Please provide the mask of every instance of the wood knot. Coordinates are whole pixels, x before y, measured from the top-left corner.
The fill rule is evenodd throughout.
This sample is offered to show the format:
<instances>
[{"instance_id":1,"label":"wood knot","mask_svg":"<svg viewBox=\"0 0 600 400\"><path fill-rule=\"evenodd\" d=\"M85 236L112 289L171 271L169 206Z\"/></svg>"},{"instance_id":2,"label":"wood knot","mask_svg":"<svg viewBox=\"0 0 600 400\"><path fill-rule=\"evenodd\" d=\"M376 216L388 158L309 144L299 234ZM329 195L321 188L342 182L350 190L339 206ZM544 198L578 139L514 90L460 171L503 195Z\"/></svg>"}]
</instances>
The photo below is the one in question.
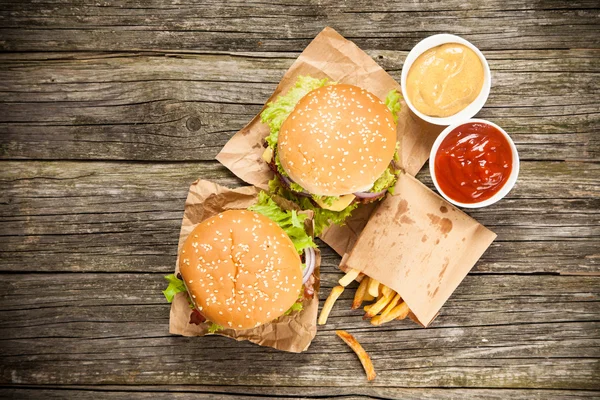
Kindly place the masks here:
<instances>
[{"instance_id":1,"label":"wood knot","mask_svg":"<svg viewBox=\"0 0 600 400\"><path fill-rule=\"evenodd\" d=\"M201 128L202 124L200 118L196 117L190 117L186 122L186 126L189 131L194 132L198 131Z\"/></svg>"}]
</instances>

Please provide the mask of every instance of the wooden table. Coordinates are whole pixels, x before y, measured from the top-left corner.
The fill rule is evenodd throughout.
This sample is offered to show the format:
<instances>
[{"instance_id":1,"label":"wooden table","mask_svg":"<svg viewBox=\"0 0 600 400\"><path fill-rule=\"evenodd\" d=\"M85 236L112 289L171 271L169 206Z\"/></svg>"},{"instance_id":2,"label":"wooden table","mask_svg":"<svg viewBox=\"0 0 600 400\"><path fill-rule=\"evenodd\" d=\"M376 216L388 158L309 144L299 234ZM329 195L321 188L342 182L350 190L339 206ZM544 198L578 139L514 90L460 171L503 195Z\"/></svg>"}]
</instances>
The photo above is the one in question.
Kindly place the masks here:
<instances>
[{"instance_id":1,"label":"wooden table","mask_svg":"<svg viewBox=\"0 0 600 400\"><path fill-rule=\"evenodd\" d=\"M80 398L209 398L302 397L452 399L475 398L510 399L600 397L600 270L599 266L600 206L600 15L597 1L449 1L427 4L357 1L322 1L307 5L300 1L207 1L202 3L123 0L89 2L60 0L33 2L13 0L0 5L0 255L3 283L0 287L0 397L25 399ZM331 26L364 49L398 80L406 53L422 38L440 32L457 33L477 45L487 55L493 74L492 93L479 116L500 124L513 136L522 158L521 173L516 188L499 204L469 213L498 234L498 238L447 303L432 327L422 330L407 320L375 329L349 309L351 293L346 293L306 353L288 354L219 337L187 338L168 335L169 307L162 294L165 274L172 272L184 200L189 184L200 176L233 186L243 184L213 158L229 137L256 114L300 51L324 26ZM356 357L332 332L340 327L354 333L371 354L380 376L368 384ZM338 278L339 257L324 247L322 298ZM426 167L417 177L432 187Z\"/></svg>"}]
</instances>

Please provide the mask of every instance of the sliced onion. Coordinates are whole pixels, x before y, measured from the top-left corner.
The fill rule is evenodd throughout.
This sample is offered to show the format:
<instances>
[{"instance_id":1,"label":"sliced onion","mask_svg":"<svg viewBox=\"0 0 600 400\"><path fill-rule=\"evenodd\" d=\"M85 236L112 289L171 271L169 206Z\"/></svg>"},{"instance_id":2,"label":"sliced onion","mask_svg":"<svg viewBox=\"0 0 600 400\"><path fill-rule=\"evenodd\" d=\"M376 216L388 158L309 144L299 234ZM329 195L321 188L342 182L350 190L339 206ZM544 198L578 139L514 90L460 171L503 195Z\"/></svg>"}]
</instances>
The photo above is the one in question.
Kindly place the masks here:
<instances>
[{"instance_id":1,"label":"sliced onion","mask_svg":"<svg viewBox=\"0 0 600 400\"><path fill-rule=\"evenodd\" d=\"M387 190L388 189L378 192L357 192L352 194L356 196L356 197L364 199L371 199L383 196Z\"/></svg>"},{"instance_id":2,"label":"sliced onion","mask_svg":"<svg viewBox=\"0 0 600 400\"><path fill-rule=\"evenodd\" d=\"M306 267L304 271L303 272L303 281L302 279L303 285L308 280L314 271L316 262L316 255L314 249L310 247L308 247L304 249Z\"/></svg>"}]
</instances>

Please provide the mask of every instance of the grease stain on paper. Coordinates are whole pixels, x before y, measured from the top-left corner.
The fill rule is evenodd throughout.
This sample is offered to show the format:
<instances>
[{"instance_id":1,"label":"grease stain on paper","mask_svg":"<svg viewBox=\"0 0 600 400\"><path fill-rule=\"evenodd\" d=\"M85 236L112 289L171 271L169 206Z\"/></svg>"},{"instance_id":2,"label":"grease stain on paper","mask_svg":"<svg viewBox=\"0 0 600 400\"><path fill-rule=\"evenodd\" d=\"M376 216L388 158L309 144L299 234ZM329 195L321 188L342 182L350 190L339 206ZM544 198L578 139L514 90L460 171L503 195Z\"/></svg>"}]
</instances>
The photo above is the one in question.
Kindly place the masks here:
<instances>
[{"instance_id":1,"label":"grease stain on paper","mask_svg":"<svg viewBox=\"0 0 600 400\"><path fill-rule=\"evenodd\" d=\"M439 274L440 281L441 281L449 264L449 260L450 261L448 257L444 257L444 263L441 270Z\"/></svg>"},{"instance_id":2,"label":"grease stain on paper","mask_svg":"<svg viewBox=\"0 0 600 400\"><path fill-rule=\"evenodd\" d=\"M433 225L437 225L438 228L442 234L446 235L452 230L453 226L452 222L450 219L446 218L442 218L434 214L428 213L427 215Z\"/></svg>"},{"instance_id":3,"label":"grease stain on paper","mask_svg":"<svg viewBox=\"0 0 600 400\"><path fill-rule=\"evenodd\" d=\"M439 290L439 286L437 286L433 293L429 289L427 292L428 297L432 298L435 297L435 296ZM428 290L430 286L430 284L428 284Z\"/></svg>"},{"instance_id":4,"label":"grease stain on paper","mask_svg":"<svg viewBox=\"0 0 600 400\"><path fill-rule=\"evenodd\" d=\"M397 220L399 220L403 214L405 214L408 210L408 204L407 200L403 199L401 200L400 200L398 204L396 213L394 218Z\"/></svg>"},{"instance_id":5,"label":"grease stain on paper","mask_svg":"<svg viewBox=\"0 0 600 400\"><path fill-rule=\"evenodd\" d=\"M406 224L414 224L415 221L406 215L402 215L401 219L400 217L400 222Z\"/></svg>"},{"instance_id":6,"label":"grease stain on paper","mask_svg":"<svg viewBox=\"0 0 600 400\"><path fill-rule=\"evenodd\" d=\"M447 218L442 218L440 222L440 229L441 233L447 235L452 229L453 225L451 220Z\"/></svg>"}]
</instances>

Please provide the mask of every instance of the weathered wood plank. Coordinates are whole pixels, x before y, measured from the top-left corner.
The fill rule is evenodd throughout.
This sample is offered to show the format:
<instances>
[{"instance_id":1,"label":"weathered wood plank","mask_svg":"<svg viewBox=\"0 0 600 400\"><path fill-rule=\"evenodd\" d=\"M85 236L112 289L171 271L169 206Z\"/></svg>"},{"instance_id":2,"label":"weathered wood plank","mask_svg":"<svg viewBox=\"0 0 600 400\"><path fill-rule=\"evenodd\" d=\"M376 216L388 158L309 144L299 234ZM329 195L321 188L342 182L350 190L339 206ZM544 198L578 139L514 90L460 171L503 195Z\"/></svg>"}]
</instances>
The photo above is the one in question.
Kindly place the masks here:
<instances>
[{"instance_id":1,"label":"weathered wood plank","mask_svg":"<svg viewBox=\"0 0 600 400\"><path fill-rule=\"evenodd\" d=\"M567 3L543 2L527 5L521 3L496 1L483 5L476 1L457 1L408 4L404 2L372 5L360 0L343 2L331 1L304 4L296 1L286 1L273 4L262 2L211 2L162 5L157 1L151 3L116 1L110 3L86 4L82 2L35 3L15 2L3 4L1 17L6 27L0 31L0 49L15 51L78 50L94 50L185 49L295 51L305 46L325 26L332 26L364 48L407 50L423 37L436 32L453 32L473 41L483 49L514 48L525 49L548 48L597 48L597 4L592 1L571 2Z\"/></svg>"},{"instance_id":2,"label":"weathered wood plank","mask_svg":"<svg viewBox=\"0 0 600 400\"><path fill-rule=\"evenodd\" d=\"M244 63L246 58L261 60L271 59L271 62L264 62L262 68L269 70L287 69L298 56L302 49L289 52L266 52L256 51L250 52L193 50L122 52L70 52L66 51L38 52L4 52L0 54L0 62L6 65L19 66L31 65L35 62L60 61L67 61L72 62L86 60L90 61L110 58L129 59L137 57L162 57L191 59L196 63L201 62L204 56L219 56L224 62L230 57L236 57L240 63ZM492 70L522 72L599 72L600 67L596 61L600 49L595 48L581 49L577 48L567 49L531 49L526 51L503 48L498 50L486 50L485 55L490 65ZM394 73L402 68L403 62L409 51L399 50L363 49L385 69ZM210 74L217 80L223 78L210 70L205 72L194 68L187 72L194 77L202 77L204 73ZM244 77L244 81L257 81L258 75L246 74L247 70L239 70L240 77ZM150 71L139 71L146 74ZM155 66L161 68L162 63ZM255 65L251 70L257 69Z\"/></svg>"},{"instance_id":3,"label":"weathered wood plank","mask_svg":"<svg viewBox=\"0 0 600 400\"><path fill-rule=\"evenodd\" d=\"M2 162L3 174L0 184L0 256L3 271L161 271L171 268L175 260L178 235L187 187L198 177L215 180L225 185L236 186L241 183L217 163L183 163L167 164L84 162ZM598 183L600 165L587 163L559 163L531 162L522 164L522 172L517 186L507 199L491 207L470 212L473 216L499 234L498 239L477 265L476 270L490 272L559 272L563 273L598 272L598 250L596 245L599 235L598 194L600 190ZM323 260L333 266L339 264L339 258L326 249ZM432 187L426 169L419 177Z\"/></svg>"},{"instance_id":4,"label":"weathered wood plank","mask_svg":"<svg viewBox=\"0 0 600 400\"><path fill-rule=\"evenodd\" d=\"M245 125L260 109L293 59L261 56L225 55L116 55L80 55L69 53L57 60L15 60L14 55L0 62L0 154L1 158L152 160L211 160L233 133ZM513 135L523 160L596 160L600 158L600 139L594 134L600 118L600 106L595 100L600 94L596 76L598 69L589 65L597 51L546 51L530 52L494 52L494 56L508 58L498 60L498 67L492 61L494 87L487 105L479 115L497 122ZM395 77L399 78L402 60L396 52L378 52L376 58L383 61ZM578 70L577 76L566 72L566 67ZM563 67L547 68L555 63Z\"/></svg>"},{"instance_id":5,"label":"weathered wood plank","mask_svg":"<svg viewBox=\"0 0 600 400\"><path fill-rule=\"evenodd\" d=\"M186 399L193 395L194 399L204 399L227 400L231 399L252 400L258 396L262 398L309 399L319 399L333 397L342 397L346 400L387 399L420 400L439 400L474 399L503 400L509 398L515 400L588 399L597 398L600 392L590 391L519 389L489 389L449 388L441 389L419 388L383 388L375 387L361 388L357 387L349 388L340 387L330 388L308 387L275 387L247 386L237 389L230 387L216 386L212 387L206 386L115 386L103 385L83 387L79 386L59 387L32 386L26 387L21 386L0 388L0 398L5 398L26 400L43 398L48 400L70 398L76 398L81 400L94 399L163 399Z\"/></svg>"},{"instance_id":6,"label":"weathered wood plank","mask_svg":"<svg viewBox=\"0 0 600 400\"><path fill-rule=\"evenodd\" d=\"M333 329L350 329L372 355L379 374L372 386L502 388L597 389L600 341L597 317L599 277L521 276L484 275L467 277L446 305L430 329L421 329L408 320L375 329L350 310L351 292L346 291L335 308L327 326L320 330L315 341L306 353L295 355L216 337L202 339L174 337L167 334L168 307L159 291L165 284L159 274L5 274L5 284L0 289L3 300L0 322L2 353L0 377L3 384L64 384L209 385L215 382L231 385L275 385L283 381L293 385L352 387L365 384L360 365L349 349L334 336ZM325 275L323 292L333 284L334 276Z\"/></svg>"},{"instance_id":7,"label":"weathered wood plank","mask_svg":"<svg viewBox=\"0 0 600 400\"><path fill-rule=\"evenodd\" d=\"M503 204L499 204L493 209L470 211L471 215L483 224L492 228L501 235L499 242L532 240L537 229L536 240L577 239L597 239L600 232L593 228L600 222L597 210L600 208L600 200L585 199L579 200L541 200L529 201L506 199ZM182 204L184 199L173 200L169 199L157 211L150 207L142 211L128 210L122 207L118 210L100 211L95 206L85 210L60 213L52 204L63 200L51 200L48 208L53 208L49 214L44 214L42 210L23 210L25 215L10 215L10 210L1 213L3 226L2 236L32 236L93 234L129 232L139 230L141 234L155 222L154 228L159 231L179 224L182 213ZM99 209L114 208L114 205L108 207L104 204L100 204ZM539 214L545 212L544 219L539 221ZM514 230L522 230L517 235Z\"/></svg>"}]
</instances>

